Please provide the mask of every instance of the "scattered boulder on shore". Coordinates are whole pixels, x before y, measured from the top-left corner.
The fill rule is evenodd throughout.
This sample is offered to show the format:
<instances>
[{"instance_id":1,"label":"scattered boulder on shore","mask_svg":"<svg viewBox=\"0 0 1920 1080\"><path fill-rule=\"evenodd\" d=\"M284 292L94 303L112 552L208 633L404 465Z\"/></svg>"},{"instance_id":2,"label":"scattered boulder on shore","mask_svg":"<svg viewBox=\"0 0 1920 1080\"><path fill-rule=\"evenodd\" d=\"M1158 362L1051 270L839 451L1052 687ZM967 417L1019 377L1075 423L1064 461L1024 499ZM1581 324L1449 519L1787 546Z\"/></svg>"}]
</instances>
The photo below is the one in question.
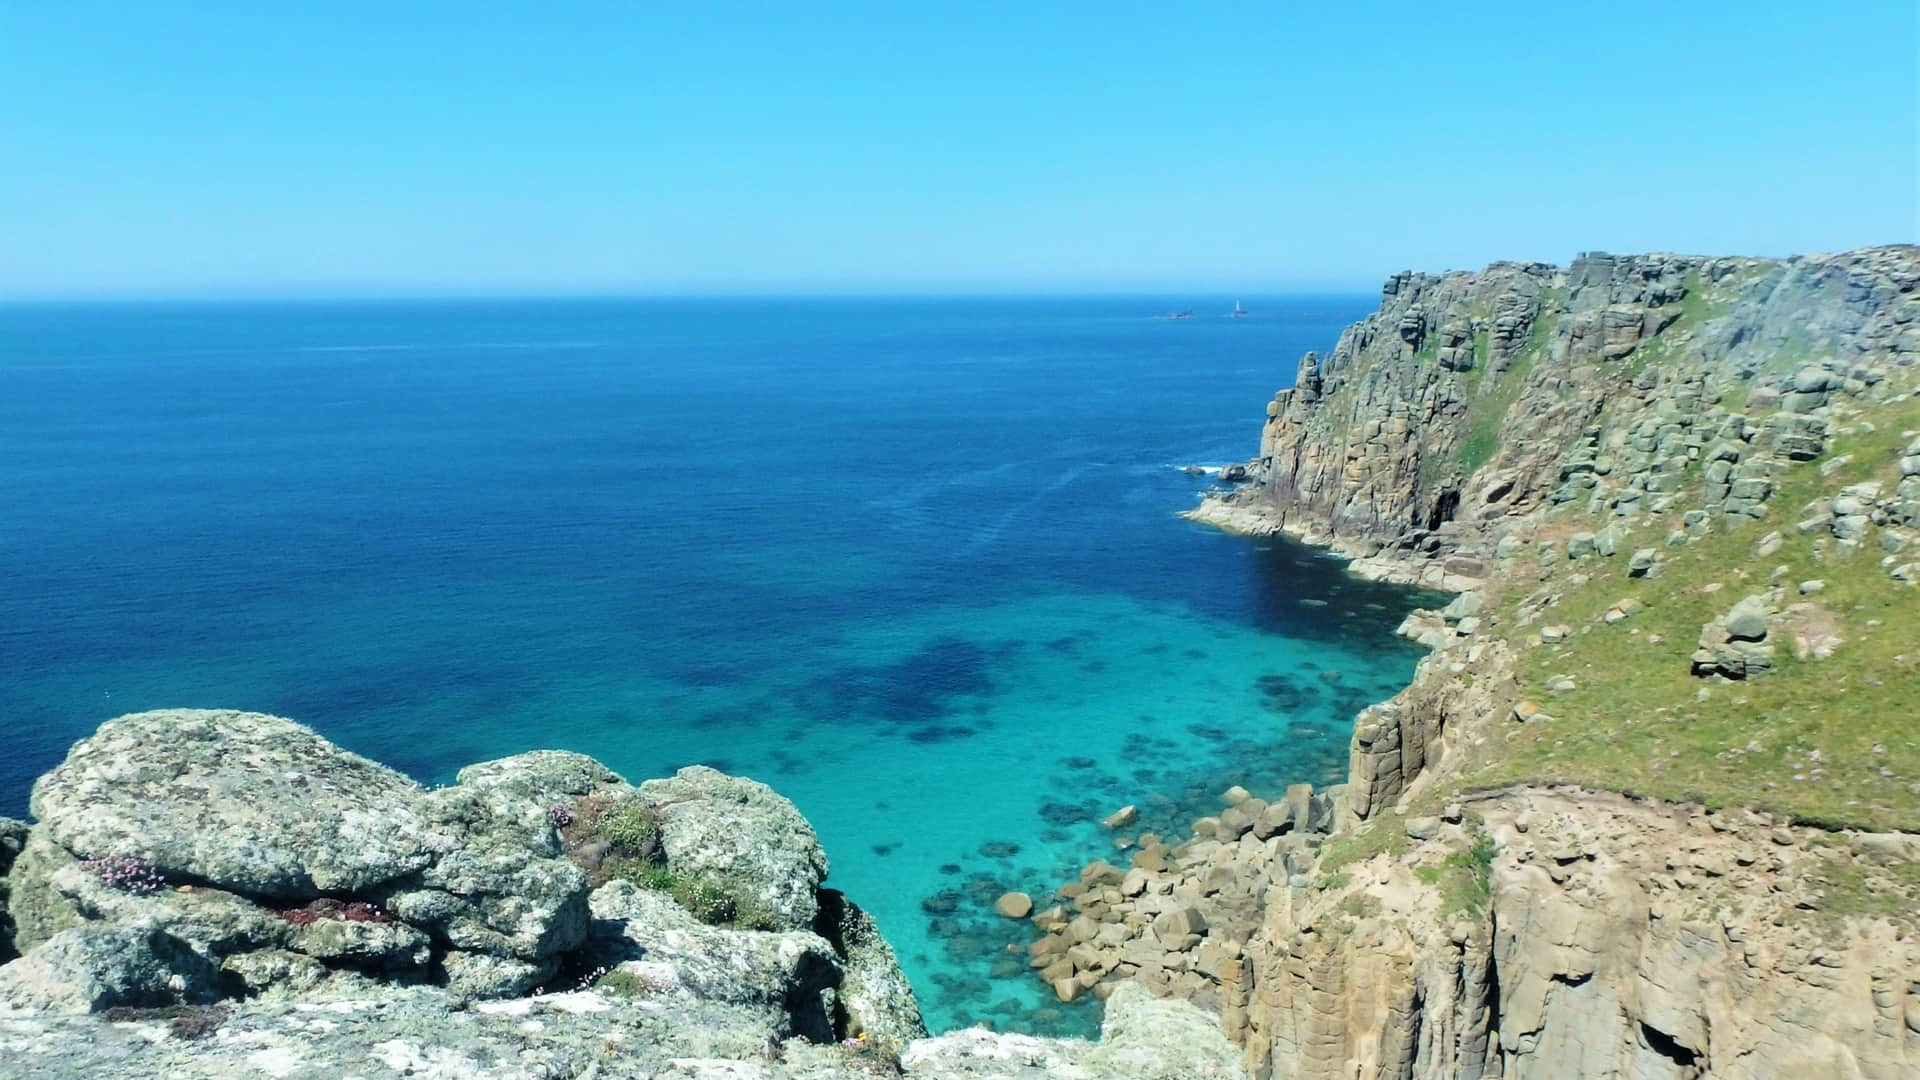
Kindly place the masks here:
<instances>
[{"instance_id":1,"label":"scattered boulder on shore","mask_svg":"<svg viewBox=\"0 0 1920 1080\"><path fill-rule=\"evenodd\" d=\"M995 910L1000 916L1011 919L1023 919L1029 916L1033 909L1033 901L1027 893L1014 891L1001 895L995 903Z\"/></svg>"}]
</instances>

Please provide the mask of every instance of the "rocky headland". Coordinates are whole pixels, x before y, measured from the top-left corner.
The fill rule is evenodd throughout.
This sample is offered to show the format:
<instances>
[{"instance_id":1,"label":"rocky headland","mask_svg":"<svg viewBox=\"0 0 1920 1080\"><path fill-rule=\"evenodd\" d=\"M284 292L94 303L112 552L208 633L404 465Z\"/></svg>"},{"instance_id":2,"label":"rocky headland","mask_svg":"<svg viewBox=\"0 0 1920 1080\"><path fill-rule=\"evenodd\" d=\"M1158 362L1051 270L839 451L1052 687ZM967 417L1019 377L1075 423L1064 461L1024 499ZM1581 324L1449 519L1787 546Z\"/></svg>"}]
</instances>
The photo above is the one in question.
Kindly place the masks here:
<instances>
[{"instance_id":1,"label":"rocky headland","mask_svg":"<svg viewBox=\"0 0 1920 1080\"><path fill-rule=\"evenodd\" d=\"M425 789L288 721L242 713L158 712L112 720L34 788L33 825L0 821L0 960L1 1074L64 1076L1283 1077L1474 1078L1908 1077L1920 1067L1920 503L1920 248L1893 247L1790 259L1583 255L1566 268L1531 263L1389 278L1378 311L1351 327L1268 405L1257 453L1189 517L1243 533L1291 535L1348 556L1353 573L1455 594L1400 628L1430 650L1406 689L1356 715L1345 783L1318 789L1277 776L1222 792L1218 811L1158 835L1115 806L1113 851L1047 896L964 897L984 917L1032 933L1021 961L1062 1001L1106 1001L1099 1043L967 1030L929 1039L891 950L853 901L826 887L827 860L805 819L767 787L700 767L634 786L583 756L547 751L469 767L450 788Z\"/></svg>"},{"instance_id":2,"label":"rocky headland","mask_svg":"<svg viewBox=\"0 0 1920 1080\"><path fill-rule=\"evenodd\" d=\"M1432 650L1406 691L1356 716L1347 784L1332 792L1331 836L1281 828L1242 790L1173 850L1172 867L1099 896L1103 916L1064 936L1124 945L1064 954L1101 989L1117 974L1218 1005L1254 1077L1893 1077L1920 1074L1920 772L1920 549L1920 248L1892 247L1790 259L1583 255L1566 268L1504 262L1477 272L1394 275L1376 312L1347 330L1329 356L1309 354L1270 405L1245 486L1208 497L1192 519L1251 534L1286 533L1350 556L1354 573L1457 593L1443 610L1416 612L1400 629ZM1128 894L1180 896L1226 915L1193 941L1121 909ZM1219 978L1206 949L1245 957Z\"/></svg>"}]
</instances>

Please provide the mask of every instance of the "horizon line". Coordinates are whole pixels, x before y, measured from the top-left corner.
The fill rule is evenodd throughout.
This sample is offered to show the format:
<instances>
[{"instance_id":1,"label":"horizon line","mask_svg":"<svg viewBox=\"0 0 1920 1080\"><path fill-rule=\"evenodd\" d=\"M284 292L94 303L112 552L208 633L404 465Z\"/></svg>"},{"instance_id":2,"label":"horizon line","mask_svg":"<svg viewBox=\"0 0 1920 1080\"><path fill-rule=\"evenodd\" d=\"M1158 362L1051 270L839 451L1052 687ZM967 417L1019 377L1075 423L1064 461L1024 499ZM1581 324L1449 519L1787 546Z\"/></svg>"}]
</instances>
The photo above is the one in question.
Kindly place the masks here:
<instances>
[{"instance_id":1,"label":"horizon line","mask_svg":"<svg viewBox=\"0 0 1920 1080\"><path fill-rule=\"evenodd\" d=\"M260 304L567 302L924 300L1111 299L1153 299L1165 303L1240 297L1304 297L1351 298L1373 295L1380 286L1324 286L1235 290L1223 288L1090 288L870 290L603 291L579 292L539 291L412 292L190 293L112 293L0 296L0 308L71 306L130 306L160 304Z\"/></svg>"}]
</instances>

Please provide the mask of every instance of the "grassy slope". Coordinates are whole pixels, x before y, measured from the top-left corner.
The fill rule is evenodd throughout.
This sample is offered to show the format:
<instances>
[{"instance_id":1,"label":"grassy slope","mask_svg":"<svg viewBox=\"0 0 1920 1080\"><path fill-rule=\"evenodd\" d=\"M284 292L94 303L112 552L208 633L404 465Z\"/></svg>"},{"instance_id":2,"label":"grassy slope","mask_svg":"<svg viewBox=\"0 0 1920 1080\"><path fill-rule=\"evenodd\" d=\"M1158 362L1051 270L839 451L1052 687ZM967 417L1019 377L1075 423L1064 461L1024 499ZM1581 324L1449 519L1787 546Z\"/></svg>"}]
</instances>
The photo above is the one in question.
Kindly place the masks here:
<instances>
[{"instance_id":1,"label":"grassy slope","mask_svg":"<svg viewBox=\"0 0 1920 1080\"><path fill-rule=\"evenodd\" d=\"M1792 529L1804 504L1854 482L1878 478L1888 492L1898 478L1892 462L1920 426L1920 401L1910 399L1875 409L1831 442L1821 461L1796 465L1779 477L1767 520L1715 528L1705 539L1669 548L1664 531L1679 524L1679 509L1634 532L1613 558L1552 565L1538 579L1495 582L1487 631L1514 641L1523 695L1540 703L1551 716L1524 725L1498 718L1491 741L1449 765L1449 779L1424 793L1409 813L1431 813L1461 793L1527 783L1564 783L1718 807L1750 806L1823 827L1920 831L1920 590L1895 583L1881 565L1876 531L1853 557L1815 559L1812 539ZM1788 585L1788 602L1814 602L1844 640L1826 660L1795 660L1790 641L1776 641L1774 674L1740 683L1707 681L1689 673L1702 624L1777 580ZM1807 880L1820 890L1824 916L1886 916L1920 929L1920 865L1867 857L1846 836L1833 836L1828 859ZM1470 404L1455 459L1465 474L1492 460L1509 410L1554 327L1558 293L1547 293L1527 347L1489 387L1483 363L1469 377ZM1317 885L1339 888L1352 864L1406 853L1405 817L1387 812L1329 841L1320 855ZM1724 295L1693 282L1676 323L1622 363L1615 377L1629 381L1642 370L1682 360L1693 330L1725 311ZM1483 898L1486 850L1469 848L1416 873L1442 891L1445 910L1472 910ZM1514 625L1522 598L1549 581L1559 598L1532 627ZM1655 547L1665 564L1655 578L1628 578L1627 555L1638 547ZM1790 340L1761 370L1785 372L1811 358L1804 344ZM1570 514L1554 518L1556 534L1603 527L1613 519ZM1630 597L1646 605L1642 612L1610 626L1601 620L1608 607ZM1533 637L1542 625L1569 625L1574 636L1551 646ZM1721 386L1726 407L1744 409L1748 381ZM1761 538L1778 530L1783 545L1764 559L1754 551ZM1546 685L1559 674L1574 677L1576 690L1553 695ZM1801 598L1794 587L1817 578L1825 589ZM1737 911L1747 900L1732 895L1715 899ZM1838 926L1821 916L1813 928Z\"/></svg>"},{"instance_id":2,"label":"grassy slope","mask_svg":"<svg viewBox=\"0 0 1920 1080\"><path fill-rule=\"evenodd\" d=\"M1790 527L1801 505L1856 480L1878 477L1891 489L1893 453L1920 424L1920 401L1877 409L1874 432L1838 437L1827 456L1852 453L1852 461L1823 478L1812 462L1785 473L1768 521L1724 528L1695 543L1667 548L1659 531L1642 529L1625 547L1654 546L1666 561L1658 578L1630 579L1623 555L1554 569L1562 594L1544 621L1576 630L1565 643L1529 646L1521 633L1520 679L1527 696L1542 703L1554 719L1506 726L1486 762L1463 780L1475 788L1524 781L1564 781L1716 806L1751 805L1822 825L1920 830L1920 596L1920 592L1891 580L1871 544L1851 557L1814 559L1813 542ZM1688 663L1703 624L1749 593L1764 590L1781 566L1790 592L1802 580L1821 579L1825 591L1805 598L1836 622L1842 644L1829 659L1798 661L1784 641L1776 647L1774 674L1740 683L1714 683L1691 676ZM1610 626L1600 620L1609 606L1628 597L1641 601L1647 610ZM1753 553L1759 539L1777 529L1785 543L1764 560ZM1572 675L1578 689L1555 695L1545 687L1555 675ZM1517 588L1505 599L1499 622L1511 627ZM1571 579L1576 570L1592 577L1582 585Z\"/></svg>"}]
</instances>

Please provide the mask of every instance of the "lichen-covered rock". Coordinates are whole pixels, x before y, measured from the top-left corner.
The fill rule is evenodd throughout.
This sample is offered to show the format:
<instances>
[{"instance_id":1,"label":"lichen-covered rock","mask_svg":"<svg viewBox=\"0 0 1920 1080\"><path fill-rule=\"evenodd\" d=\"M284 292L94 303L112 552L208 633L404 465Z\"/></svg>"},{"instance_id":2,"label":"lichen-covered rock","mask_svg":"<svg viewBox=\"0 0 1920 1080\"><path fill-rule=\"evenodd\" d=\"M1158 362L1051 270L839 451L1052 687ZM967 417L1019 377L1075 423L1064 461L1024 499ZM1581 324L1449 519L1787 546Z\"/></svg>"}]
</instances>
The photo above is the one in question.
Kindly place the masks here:
<instances>
[{"instance_id":1,"label":"lichen-covered rock","mask_svg":"<svg viewBox=\"0 0 1920 1080\"><path fill-rule=\"evenodd\" d=\"M611 969L628 987L641 987L640 997L726 1003L757 1011L771 1040L798 1035L819 1042L834 1042L836 1028L826 993L842 984L843 969L832 944L810 931L765 932L728 929L701 923L665 893L641 888L628 881L614 881L595 891L591 900L596 929L589 953L596 967Z\"/></svg>"},{"instance_id":2,"label":"lichen-covered rock","mask_svg":"<svg viewBox=\"0 0 1920 1080\"><path fill-rule=\"evenodd\" d=\"M812 828L792 803L762 783L726 775L705 766L690 766L670 778L645 781L639 788L640 795L658 808L662 824L662 845L670 868L681 876L710 876L726 881L735 891L767 911L785 929L811 929L818 912L816 891L828 872L828 861Z\"/></svg>"},{"instance_id":3,"label":"lichen-covered rock","mask_svg":"<svg viewBox=\"0 0 1920 1080\"><path fill-rule=\"evenodd\" d=\"M73 1013L95 1012L114 1007L158 1006L209 1002L220 996L218 972L204 957L151 923L83 926L64 931L24 957L0 968L0 1000L14 1007Z\"/></svg>"},{"instance_id":4,"label":"lichen-covered rock","mask_svg":"<svg viewBox=\"0 0 1920 1080\"><path fill-rule=\"evenodd\" d=\"M863 1036L896 1044L925 1036L927 1031L914 994L892 948L879 931L871 916L836 890L821 889L817 931L831 943L841 958L844 978L834 992L835 1010L843 1018L837 1026L849 1036Z\"/></svg>"},{"instance_id":5,"label":"lichen-covered rock","mask_svg":"<svg viewBox=\"0 0 1920 1080\"><path fill-rule=\"evenodd\" d=\"M164 1077L170 1080L225 1080L238 1076L271 1076L283 1080L395 1080L404 1076L496 1080L590 1076L606 1080L869 1080L897 1074L919 1080L1244 1080L1246 1073L1212 1017L1184 1002L1155 999L1137 986L1112 996L1102 1041L1054 1040L971 1029L901 1047L902 1070L888 1066L885 1049L768 1041L746 1009L690 999L631 998L611 991L578 991L457 1008L444 992L430 989L395 990L376 998L321 1003L254 1001L210 1008L119 1013L112 1020L0 1010L0 1072L46 1080L94 1080L101 1077Z\"/></svg>"},{"instance_id":6,"label":"lichen-covered rock","mask_svg":"<svg viewBox=\"0 0 1920 1080\"><path fill-rule=\"evenodd\" d=\"M110 721L35 786L34 806L45 819L33 829L13 875L21 947L32 948L75 926L143 924L157 926L232 974L234 989L269 994L282 976L301 994L355 991L364 977L415 983L439 976L460 1000L518 994L545 982L587 937L586 874L563 856L548 808L553 792L620 782L602 767L577 755L531 755L473 767L470 783L430 792L370 761L351 755L291 721L254 714L179 710L131 715ZM107 854L151 877L132 889L100 868Z\"/></svg>"},{"instance_id":7,"label":"lichen-covered rock","mask_svg":"<svg viewBox=\"0 0 1920 1080\"><path fill-rule=\"evenodd\" d=\"M31 810L53 841L80 859L126 855L148 863L163 875L263 897L298 899L365 890L431 864L437 841L415 808L419 787L399 773L341 749L293 721L264 715L220 710L164 710L113 719L71 749L66 760L34 785Z\"/></svg>"},{"instance_id":8,"label":"lichen-covered rock","mask_svg":"<svg viewBox=\"0 0 1920 1080\"><path fill-rule=\"evenodd\" d=\"M458 786L467 789L500 789L547 807L564 805L590 795L622 792L631 788L625 780L591 757L568 751L540 750L468 766L457 773Z\"/></svg>"},{"instance_id":9,"label":"lichen-covered rock","mask_svg":"<svg viewBox=\"0 0 1920 1080\"><path fill-rule=\"evenodd\" d=\"M914 1043L901 1057L909 1077L1019 1078L1029 1080L1241 1080L1247 1075L1237 1050L1226 1040L1214 1016L1185 1001L1155 998L1144 986L1128 983L1117 988L1107 1002L1100 1043L999 1034L982 1029L968 1029Z\"/></svg>"},{"instance_id":10,"label":"lichen-covered rock","mask_svg":"<svg viewBox=\"0 0 1920 1080\"><path fill-rule=\"evenodd\" d=\"M811 1078L867 1077L870 1059L925 1033L911 989L869 916L837 893L818 888L828 866L812 830L791 804L762 785L697 767L638 790L588 757L547 750L469 767L454 786L429 792L286 721L252 714L168 711L112 720L36 787L36 805L49 817L30 829L0 829L9 904L29 954L0 969L0 1062L26 1061L33 1076L560 1075ZM586 873L568 857L559 830L584 799L637 797L660 820L667 873L738 897L755 930L704 924L670 894L617 879L588 897ZM308 848L314 821L352 806L402 824L397 835L366 840L367 818L357 818L346 836ZM518 998L576 984L598 976L603 992ZM189 805L212 794L243 804L196 816ZM57 1013L102 1010L110 1022L63 1021ZM161 779L169 773L186 779L177 792Z\"/></svg>"},{"instance_id":11,"label":"lichen-covered rock","mask_svg":"<svg viewBox=\"0 0 1920 1080\"><path fill-rule=\"evenodd\" d=\"M463 784L427 793L418 800L418 813L439 832L459 837L461 843L438 855L431 865L382 891L382 900L395 915L428 928L457 948L531 962L543 961L578 946L586 937L586 874L564 857L544 802L509 783L489 783L473 787ZM500 993L518 992L528 987L516 985Z\"/></svg>"},{"instance_id":12,"label":"lichen-covered rock","mask_svg":"<svg viewBox=\"0 0 1920 1080\"><path fill-rule=\"evenodd\" d=\"M13 864L26 843L29 827L26 823L6 818L0 818L0 964L17 955L14 946L14 927L9 912L10 889L8 880Z\"/></svg>"}]
</instances>

